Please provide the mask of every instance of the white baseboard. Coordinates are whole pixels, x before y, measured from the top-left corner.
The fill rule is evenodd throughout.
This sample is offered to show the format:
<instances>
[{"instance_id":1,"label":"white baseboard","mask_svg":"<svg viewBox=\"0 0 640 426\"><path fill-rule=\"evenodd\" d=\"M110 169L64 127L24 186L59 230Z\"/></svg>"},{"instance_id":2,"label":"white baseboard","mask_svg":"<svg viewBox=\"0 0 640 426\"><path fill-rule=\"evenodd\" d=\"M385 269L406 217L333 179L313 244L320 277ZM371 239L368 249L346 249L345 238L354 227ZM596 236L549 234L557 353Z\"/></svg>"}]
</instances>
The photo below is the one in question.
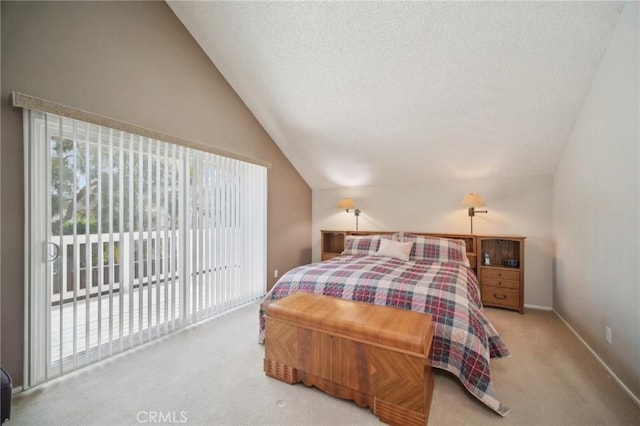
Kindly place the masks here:
<instances>
[{"instance_id":1,"label":"white baseboard","mask_svg":"<svg viewBox=\"0 0 640 426\"><path fill-rule=\"evenodd\" d=\"M529 304L525 304L524 307L527 308L531 309L549 311L553 311L553 309L552 307L536 305Z\"/></svg>"},{"instance_id":2,"label":"white baseboard","mask_svg":"<svg viewBox=\"0 0 640 426\"><path fill-rule=\"evenodd\" d=\"M587 343L569 323L554 309L552 311L557 315L572 332L580 341L591 353L596 359L606 370L630 398L636 403L636 405L640 406L640 398L633 394L631 391L624 383L609 367L600 357Z\"/></svg>"}]
</instances>

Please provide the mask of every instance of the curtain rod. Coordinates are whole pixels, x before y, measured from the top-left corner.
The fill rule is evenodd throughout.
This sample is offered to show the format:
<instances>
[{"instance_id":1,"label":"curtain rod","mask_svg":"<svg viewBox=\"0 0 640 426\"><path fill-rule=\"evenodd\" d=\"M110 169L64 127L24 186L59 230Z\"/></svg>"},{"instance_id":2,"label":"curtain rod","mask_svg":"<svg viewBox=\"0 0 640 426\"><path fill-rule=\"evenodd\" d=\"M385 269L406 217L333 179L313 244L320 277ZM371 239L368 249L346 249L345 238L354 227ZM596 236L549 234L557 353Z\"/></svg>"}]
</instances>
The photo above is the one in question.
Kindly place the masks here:
<instances>
[{"instance_id":1,"label":"curtain rod","mask_svg":"<svg viewBox=\"0 0 640 426\"><path fill-rule=\"evenodd\" d=\"M175 136L103 116L38 98L14 91L12 94L12 106L54 114L87 122L93 124L108 127L122 131L183 146L238 160L262 166L271 169L272 163L251 157L213 147L200 143L194 142Z\"/></svg>"}]
</instances>

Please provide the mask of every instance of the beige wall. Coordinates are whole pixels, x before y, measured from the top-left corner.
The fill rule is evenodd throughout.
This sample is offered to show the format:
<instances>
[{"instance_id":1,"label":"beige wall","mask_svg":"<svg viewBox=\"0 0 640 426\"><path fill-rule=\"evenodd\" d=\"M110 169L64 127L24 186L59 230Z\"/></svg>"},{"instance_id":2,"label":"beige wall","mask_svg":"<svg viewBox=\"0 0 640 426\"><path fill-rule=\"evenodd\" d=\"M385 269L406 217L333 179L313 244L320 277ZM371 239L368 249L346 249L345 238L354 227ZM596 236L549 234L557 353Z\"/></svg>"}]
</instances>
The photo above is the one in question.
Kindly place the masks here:
<instances>
[{"instance_id":1,"label":"beige wall","mask_svg":"<svg viewBox=\"0 0 640 426\"><path fill-rule=\"evenodd\" d=\"M346 188L313 191L313 260L320 260L320 229L355 230L355 217L335 207L342 197L350 197L362 211L359 221L359 230L381 230L465 233L470 233L470 223L467 210L459 205L465 193L478 192L487 204L488 214L477 214L474 219L474 234L512 234L525 236L525 305L547 308L552 308L552 242L551 238L552 176L529 176L527 177L463 181L452 181L413 185Z\"/></svg>"},{"instance_id":2,"label":"beige wall","mask_svg":"<svg viewBox=\"0 0 640 426\"><path fill-rule=\"evenodd\" d=\"M557 246L555 270L554 308L575 330L636 396L640 399L640 198L639 65L639 3L627 3L609 45L557 169L554 185L554 236ZM612 328L612 345L606 344L605 325Z\"/></svg>"},{"instance_id":3,"label":"beige wall","mask_svg":"<svg viewBox=\"0 0 640 426\"><path fill-rule=\"evenodd\" d=\"M241 154L272 162L268 187L268 285L274 285L273 269L286 270L311 260L311 190L295 170L164 2L103 2L42 3L2 1L2 105L1 188L2 218L1 265L2 365L10 371L17 385L22 383L24 308L23 165L22 112L9 106L9 92L17 91Z\"/></svg>"}]
</instances>

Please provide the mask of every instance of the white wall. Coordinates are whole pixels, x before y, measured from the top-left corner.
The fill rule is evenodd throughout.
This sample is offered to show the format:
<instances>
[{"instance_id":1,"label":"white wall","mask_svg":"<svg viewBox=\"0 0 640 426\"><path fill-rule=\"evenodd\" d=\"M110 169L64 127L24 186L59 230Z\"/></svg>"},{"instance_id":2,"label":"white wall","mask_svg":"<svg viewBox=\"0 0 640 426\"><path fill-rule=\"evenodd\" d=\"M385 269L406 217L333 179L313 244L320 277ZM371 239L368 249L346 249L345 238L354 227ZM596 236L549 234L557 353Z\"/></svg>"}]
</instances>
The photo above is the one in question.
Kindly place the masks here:
<instances>
[{"instance_id":1,"label":"white wall","mask_svg":"<svg viewBox=\"0 0 640 426\"><path fill-rule=\"evenodd\" d=\"M639 67L639 3L626 3L619 21L557 169L554 184L553 234L557 245L557 257L555 266L554 307L636 396L640 399L640 226L640 155ZM613 329L613 345L605 342L605 325Z\"/></svg>"},{"instance_id":2,"label":"white wall","mask_svg":"<svg viewBox=\"0 0 640 426\"><path fill-rule=\"evenodd\" d=\"M526 236L525 245L525 304L551 308L552 304L552 245L551 240L552 200L552 188L553 180L551 176L529 176L527 177L468 181L455 181L397 186L386 186L330 189L313 191L312 227L313 261L320 261L320 230L355 230L355 217L336 207L341 198L350 197L362 211L359 221L359 230L381 230L459 233L470 233L470 227L467 209L460 206L463 196L470 192L479 193L487 204L488 214L477 214L474 219L474 234L506 234Z\"/></svg>"}]
</instances>

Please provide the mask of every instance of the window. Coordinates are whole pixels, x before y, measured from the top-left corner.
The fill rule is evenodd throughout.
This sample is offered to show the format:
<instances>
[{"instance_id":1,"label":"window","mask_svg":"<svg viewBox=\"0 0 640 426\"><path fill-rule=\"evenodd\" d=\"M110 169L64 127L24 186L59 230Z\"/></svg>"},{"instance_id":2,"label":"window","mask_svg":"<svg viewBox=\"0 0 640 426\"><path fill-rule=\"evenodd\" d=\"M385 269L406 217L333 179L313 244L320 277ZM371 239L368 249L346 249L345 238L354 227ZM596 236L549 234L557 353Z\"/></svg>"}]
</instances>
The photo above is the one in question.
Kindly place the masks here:
<instances>
[{"instance_id":1,"label":"window","mask_svg":"<svg viewBox=\"0 0 640 426\"><path fill-rule=\"evenodd\" d=\"M25 152L27 187L29 314L29 350L27 387L205 319L260 297L266 292L266 167L119 129L52 113L25 109Z\"/></svg>"}]
</instances>

